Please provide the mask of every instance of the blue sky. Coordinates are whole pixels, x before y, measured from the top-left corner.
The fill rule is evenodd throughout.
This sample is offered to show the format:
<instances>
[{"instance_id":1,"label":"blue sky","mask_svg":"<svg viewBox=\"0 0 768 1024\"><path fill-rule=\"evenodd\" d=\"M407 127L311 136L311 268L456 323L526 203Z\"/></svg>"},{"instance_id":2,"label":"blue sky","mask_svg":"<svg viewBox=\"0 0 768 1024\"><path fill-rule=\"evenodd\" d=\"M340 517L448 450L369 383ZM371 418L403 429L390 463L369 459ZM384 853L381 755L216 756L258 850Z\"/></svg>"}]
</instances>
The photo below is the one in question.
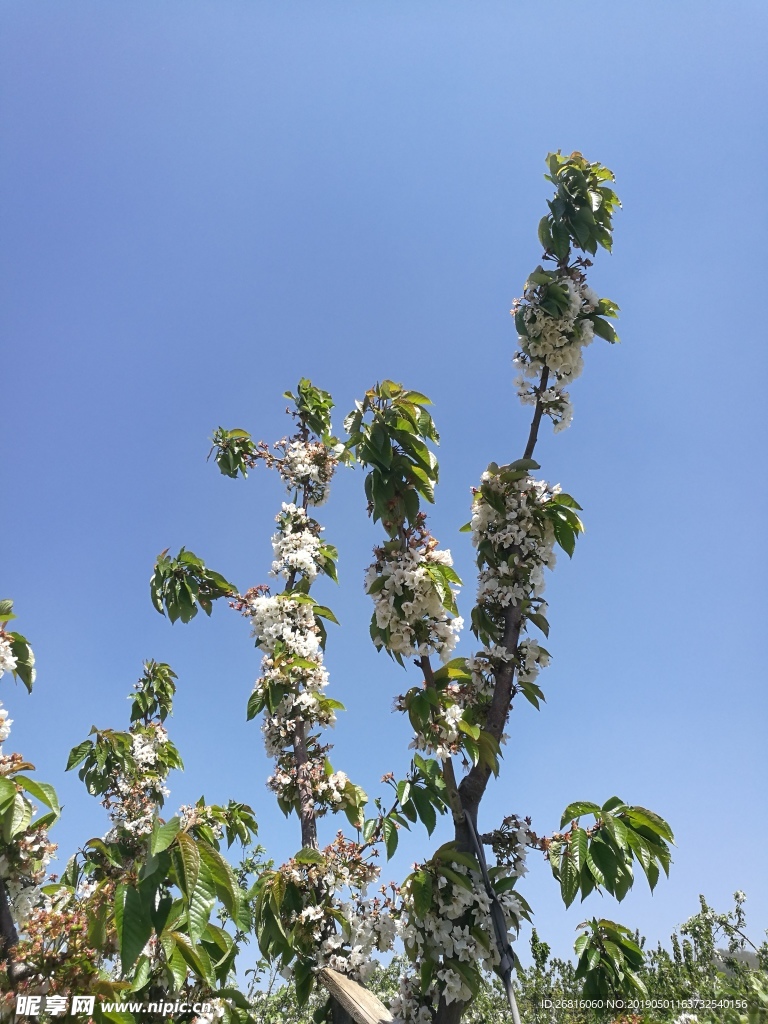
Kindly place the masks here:
<instances>
[{"instance_id":1,"label":"blue sky","mask_svg":"<svg viewBox=\"0 0 768 1024\"><path fill-rule=\"evenodd\" d=\"M615 254L598 258L590 283L622 306L619 348L595 342L574 395L574 426L556 437L545 429L537 452L544 474L580 500L588 529L571 564L563 557L548 584L553 665L540 679L549 701L541 712L515 707L502 774L481 808L481 826L490 830L506 813L530 814L539 833L554 830L568 801L619 796L662 813L678 835L672 873L652 898L640 883L620 907L598 896L565 912L546 864L533 865L525 887L540 933L560 955L569 952L577 922L597 913L639 928L654 942L695 911L699 891L720 908L741 887L755 938L768 923L768 898L759 851L766 843L764 616L764 416L757 395L766 369L759 246L766 232L765 7L762 3L513 3L256 0L11 3L0 11L0 318L3 394L2 586L38 656L38 681L32 697L4 679L0 696L15 720L12 741L58 789L67 807L57 834L63 856L106 828L101 808L63 768L68 751L93 725L121 727L127 720L126 696L146 657L170 662L181 683L171 728L188 770L172 780L172 803L240 798L256 807L264 844L278 861L300 846L297 822L286 823L263 784L269 769L257 724L245 722L245 705L260 664L245 623L225 608L174 628L150 606L147 582L157 552L186 545L243 588L268 580L272 520L282 498L279 482L260 469L245 482L225 480L205 458L215 426L241 426L271 442L288 431L281 394L305 374L335 395L340 419L372 382L390 376L431 395L440 432L442 480L431 524L466 582L461 608L468 614L474 591L471 545L457 528L468 519L470 488L489 461L520 457L528 415L513 396L511 303L540 257L535 232L548 195L543 159L550 149L579 150L614 169L625 210L617 217ZM384 772L405 773L409 730L390 705L413 680L370 647L362 576L378 533L365 519L361 472L344 472L321 516L340 551L340 587L322 591L343 624L329 638L330 693L349 707L335 728L333 760L374 796ZM400 878L432 845L417 832L382 878Z\"/></svg>"}]
</instances>

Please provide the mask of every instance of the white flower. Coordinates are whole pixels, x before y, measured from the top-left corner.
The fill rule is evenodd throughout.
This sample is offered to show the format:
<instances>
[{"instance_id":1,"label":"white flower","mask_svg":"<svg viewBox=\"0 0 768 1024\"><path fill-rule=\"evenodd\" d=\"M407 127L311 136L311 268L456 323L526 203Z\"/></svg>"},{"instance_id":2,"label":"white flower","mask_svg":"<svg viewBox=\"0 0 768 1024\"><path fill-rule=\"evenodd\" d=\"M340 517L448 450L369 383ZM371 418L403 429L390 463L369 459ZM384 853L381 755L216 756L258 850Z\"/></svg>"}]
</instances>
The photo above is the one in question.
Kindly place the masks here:
<instances>
[{"instance_id":1,"label":"white flower","mask_svg":"<svg viewBox=\"0 0 768 1024\"><path fill-rule=\"evenodd\" d=\"M373 641L378 646L386 646L390 653L408 657L438 654L444 662L449 660L463 625L463 619L458 616L451 617L443 606L443 600L429 569L434 565L452 566L450 550L437 551L428 545L424 547L411 547L393 552L382 549L377 550L377 560L368 568L365 579L366 590L373 597L375 622L380 631L390 630L387 643L378 636ZM379 588L372 592L374 584Z\"/></svg>"},{"instance_id":2,"label":"white flower","mask_svg":"<svg viewBox=\"0 0 768 1024\"><path fill-rule=\"evenodd\" d=\"M7 710L0 703L0 745L6 741L10 734L10 728L13 720L9 719Z\"/></svg>"},{"instance_id":3,"label":"white flower","mask_svg":"<svg viewBox=\"0 0 768 1024\"><path fill-rule=\"evenodd\" d=\"M12 650L11 642L6 636L0 635L0 677L7 671L14 672L17 667L17 659Z\"/></svg>"},{"instance_id":4,"label":"white flower","mask_svg":"<svg viewBox=\"0 0 768 1024\"><path fill-rule=\"evenodd\" d=\"M589 317L598 307L599 297L586 283L584 275L576 268L561 272L555 283L567 291L568 307L559 317L552 315L551 309L545 309L541 303L545 301L545 290L535 287L527 290L523 298L515 303L512 312L517 314L521 312L526 332L518 337L520 348L512 360L516 370L515 387L522 404L540 404L543 412L553 420L555 432L569 427L572 417L572 409L568 395L564 390L564 385L581 375L583 368L582 349L591 343L594 337L594 325ZM540 395L536 386L546 367L548 386Z\"/></svg>"}]
</instances>

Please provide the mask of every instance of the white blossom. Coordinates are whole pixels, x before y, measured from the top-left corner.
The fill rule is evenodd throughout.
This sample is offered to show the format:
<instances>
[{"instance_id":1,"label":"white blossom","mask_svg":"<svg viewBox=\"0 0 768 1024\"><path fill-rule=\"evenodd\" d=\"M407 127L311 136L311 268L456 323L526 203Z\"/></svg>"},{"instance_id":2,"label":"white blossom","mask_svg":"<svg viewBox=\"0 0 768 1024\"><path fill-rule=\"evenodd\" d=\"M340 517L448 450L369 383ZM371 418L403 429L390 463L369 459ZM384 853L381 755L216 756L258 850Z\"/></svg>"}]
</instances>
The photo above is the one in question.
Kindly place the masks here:
<instances>
[{"instance_id":1,"label":"white blossom","mask_svg":"<svg viewBox=\"0 0 768 1024\"><path fill-rule=\"evenodd\" d=\"M272 536L274 558L270 575L277 576L282 575L287 579L296 574L300 574L311 583L319 573L322 544L319 537L320 528L314 520L309 519L305 510L291 503L283 503L281 513L275 518L279 525L279 531Z\"/></svg>"},{"instance_id":2,"label":"white blossom","mask_svg":"<svg viewBox=\"0 0 768 1024\"><path fill-rule=\"evenodd\" d=\"M365 579L366 591L373 597L375 624L381 630L389 630L389 638L386 642L377 636L373 639L377 647L385 646L391 653L406 657L410 657L438 654L444 662L449 660L463 626L463 619L459 616L451 616L444 607L442 597L430 572L432 566L441 565L452 566L450 550L437 551L428 544L391 551L381 548L376 550L377 560L368 567Z\"/></svg>"},{"instance_id":3,"label":"white blossom","mask_svg":"<svg viewBox=\"0 0 768 1024\"><path fill-rule=\"evenodd\" d=\"M453 959L489 971L498 965L500 958L495 941L490 911L490 901L484 889L479 870L472 870L459 863L451 863L451 870L466 877L471 884L469 889L452 881L439 873L439 864L425 867L433 872L433 903L423 917L415 914L409 883L404 887L402 909L398 922L398 931L402 939L412 951L416 965L427 957L438 965L427 992L420 992L418 978L406 975L400 979L400 989L391 1006L397 1024L425 1024L432 1019L430 1007L436 1004L441 996L447 1003L470 1000L471 992L464 978L446 963ZM521 910L520 903L512 890L507 890L498 897L510 928L517 929ZM500 866L496 874L497 879L516 875L515 866Z\"/></svg>"},{"instance_id":4,"label":"white blossom","mask_svg":"<svg viewBox=\"0 0 768 1024\"><path fill-rule=\"evenodd\" d=\"M280 443L284 453L282 459L278 460L277 467L289 493L295 496L302 495L307 505L320 506L327 500L330 482L339 460L332 451L321 442L313 442L297 439Z\"/></svg>"},{"instance_id":5,"label":"white blossom","mask_svg":"<svg viewBox=\"0 0 768 1024\"><path fill-rule=\"evenodd\" d=\"M552 419L556 432L569 427L572 417L572 408L566 386L581 375L583 368L583 349L591 343L594 337L594 326L589 316L597 309L600 299L587 284L583 273L575 267L560 272L554 284L566 290L568 305L558 318L541 304L546 295L547 288L530 287L521 300L517 300L512 311L514 315L522 312L525 333L518 335L520 348L512 361L517 372L515 386L519 397L524 404L534 405L539 402L544 413ZM540 392L538 386L545 366L548 371L546 388Z\"/></svg>"},{"instance_id":6,"label":"white blossom","mask_svg":"<svg viewBox=\"0 0 768 1024\"><path fill-rule=\"evenodd\" d=\"M10 639L7 636L0 634L0 677L6 672L12 672L16 670L17 666L17 658L13 653Z\"/></svg>"}]
</instances>

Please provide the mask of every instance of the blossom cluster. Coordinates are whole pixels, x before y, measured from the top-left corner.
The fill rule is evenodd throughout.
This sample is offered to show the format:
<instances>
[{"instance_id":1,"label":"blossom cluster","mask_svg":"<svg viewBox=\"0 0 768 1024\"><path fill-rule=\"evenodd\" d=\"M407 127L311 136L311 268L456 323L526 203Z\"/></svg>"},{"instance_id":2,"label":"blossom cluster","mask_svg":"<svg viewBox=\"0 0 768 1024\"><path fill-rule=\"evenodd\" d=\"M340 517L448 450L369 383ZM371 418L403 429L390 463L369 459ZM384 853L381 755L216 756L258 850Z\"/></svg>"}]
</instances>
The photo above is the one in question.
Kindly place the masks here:
<instances>
[{"instance_id":1,"label":"blossom cluster","mask_svg":"<svg viewBox=\"0 0 768 1024\"><path fill-rule=\"evenodd\" d=\"M401 657L439 655L444 662L449 660L463 626L463 619L457 615L451 615L445 606L451 582L456 576L451 572L447 580L443 569L453 565L450 550L437 550L437 541L424 531L410 538L407 546L402 547L393 542L375 550L375 561L369 566L365 578L365 590L374 600L375 645Z\"/></svg>"},{"instance_id":2,"label":"blossom cluster","mask_svg":"<svg viewBox=\"0 0 768 1024\"><path fill-rule=\"evenodd\" d=\"M320 744L316 735L304 734L306 761L300 764L294 755L298 727L329 727L335 723L335 711L340 705L324 696L323 692L328 684L328 674L324 666L320 632L316 624L311 602L286 595L271 596L255 591L246 596L254 634L264 654L260 676L255 685L253 696L257 698L257 706L264 709L262 728L267 754L277 759L275 769L266 783L276 794L283 807L298 806L301 787L308 787L312 795L315 817L321 816L329 810L346 810L359 805L362 793L342 772L334 772L325 756L329 748Z\"/></svg>"},{"instance_id":3,"label":"blossom cluster","mask_svg":"<svg viewBox=\"0 0 768 1024\"><path fill-rule=\"evenodd\" d=\"M219 1021L224 1020L227 1015L224 1001L219 999L208 1000L209 1009L197 1014L193 1019L192 1024L215 1024Z\"/></svg>"},{"instance_id":4,"label":"blossom cluster","mask_svg":"<svg viewBox=\"0 0 768 1024\"><path fill-rule=\"evenodd\" d=\"M209 829L217 840L222 838L224 830L218 815L214 813L214 809L211 805L203 804L183 805L178 809L177 814L180 819L182 831L188 831L195 826L203 826Z\"/></svg>"},{"instance_id":5,"label":"blossom cluster","mask_svg":"<svg viewBox=\"0 0 768 1024\"><path fill-rule=\"evenodd\" d=\"M378 898L359 900L339 903L338 909L345 922L341 931L332 931L319 941L317 957L317 969L327 967L349 976L363 984L368 980L376 965L371 955L373 951L386 952L392 949L396 936L396 922Z\"/></svg>"},{"instance_id":6,"label":"blossom cluster","mask_svg":"<svg viewBox=\"0 0 768 1024\"><path fill-rule=\"evenodd\" d=\"M13 652L10 640L0 632L0 678L7 671L13 672L17 666L17 660ZM2 754L2 744L10 737L10 728L12 721L8 716L8 712L0 701L0 754Z\"/></svg>"},{"instance_id":7,"label":"blossom cluster","mask_svg":"<svg viewBox=\"0 0 768 1024\"><path fill-rule=\"evenodd\" d=\"M274 447L282 451L282 457L274 460L278 471L286 486L287 492L295 497L301 496L303 505L321 506L327 500L330 483L338 463L335 451L319 441L312 441L299 437L279 441Z\"/></svg>"},{"instance_id":8,"label":"blossom cluster","mask_svg":"<svg viewBox=\"0 0 768 1024\"><path fill-rule=\"evenodd\" d=\"M346 840L340 831L334 840L311 864L292 859L277 871L272 885L283 891L292 890L290 911L285 903L281 909L282 928L292 933L292 946L312 958L316 970L329 967L365 983L373 968L371 954L374 949L384 952L391 949L396 936L396 924L391 912L394 905L393 897L366 898L367 887L378 878L379 870L357 842ZM290 965L282 971L284 977L291 978L293 970Z\"/></svg>"},{"instance_id":9,"label":"blossom cluster","mask_svg":"<svg viewBox=\"0 0 768 1024\"><path fill-rule=\"evenodd\" d=\"M554 568L556 556L554 550L555 537L552 523L542 513L544 505L561 491L559 485L551 486L526 474L509 474L520 479L504 480L505 474L486 471L482 476L482 487L475 497L471 523L473 544L480 550L482 543L489 549L479 575L478 602L500 608L520 604L523 600L541 597L545 586L544 568ZM491 497L490 502L483 491Z\"/></svg>"},{"instance_id":10,"label":"blossom cluster","mask_svg":"<svg viewBox=\"0 0 768 1024\"><path fill-rule=\"evenodd\" d=\"M10 639L0 631L0 678L7 671L13 672L17 666L17 657L13 654L12 645Z\"/></svg>"},{"instance_id":11,"label":"blossom cluster","mask_svg":"<svg viewBox=\"0 0 768 1024\"><path fill-rule=\"evenodd\" d=\"M164 784L169 770L163 756L164 749L169 742L167 730L158 722L150 722L144 725L135 724L131 731L131 764L116 774L102 800L109 813L113 826L104 839L108 842L131 839L136 840L152 832L157 804L161 805L170 792Z\"/></svg>"},{"instance_id":12,"label":"blossom cluster","mask_svg":"<svg viewBox=\"0 0 768 1024\"><path fill-rule=\"evenodd\" d=\"M262 595L251 598L249 605L253 633L264 653L261 669L262 673L253 690L263 697L267 709L262 727L268 756L278 756L285 746L292 743L297 721L303 720L311 725L332 725L335 720L333 710L325 710L320 697L328 682L328 673L324 667L320 634L315 622L312 604L281 595L273 596ZM279 701L274 699L275 695L281 695Z\"/></svg>"},{"instance_id":13,"label":"blossom cluster","mask_svg":"<svg viewBox=\"0 0 768 1024\"><path fill-rule=\"evenodd\" d=\"M11 842L5 843L0 838L0 878L4 883L15 921L18 927L23 927L40 897L40 886L45 878L47 866L57 846L49 842L47 828L43 825L35 825L33 821L22 831L13 836ZM0 754L0 778L11 778L25 764L21 754ZM27 823L34 816L35 808L28 806Z\"/></svg>"},{"instance_id":14,"label":"blossom cluster","mask_svg":"<svg viewBox=\"0 0 768 1024\"><path fill-rule=\"evenodd\" d=\"M292 503L283 503L281 511L276 518L279 528L272 538L274 558L270 575L284 577L287 581L299 574L311 583L316 577L322 566L322 543L319 537L321 528L316 521L308 517L305 509Z\"/></svg>"},{"instance_id":15,"label":"blossom cluster","mask_svg":"<svg viewBox=\"0 0 768 1024\"><path fill-rule=\"evenodd\" d=\"M438 760L443 761L459 751L461 736L459 722L464 718L464 708L459 702L451 703L445 699L446 694L443 690L438 713L431 717L428 727L415 733L409 748L433 754ZM449 696L459 697L458 687L449 687Z\"/></svg>"},{"instance_id":16,"label":"blossom cluster","mask_svg":"<svg viewBox=\"0 0 768 1024\"><path fill-rule=\"evenodd\" d=\"M590 315L598 309L599 297L586 283L585 276L577 266L560 271L553 282L544 285L536 284L526 289L523 298L516 301L512 311L518 324L520 349L516 352L513 362L519 374L514 383L523 404L540 404L544 413L552 419L556 432L569 426L572 418L572 408L566 386L579 377L583 369L583 350L594 339L594 325ZM546 388L542 391L537 385L545 367L548 371ZM553 303L553 292L562 300L558 303Z\"/></svg>"},{"instance_id":17,"label":"blossom cluster","mask_svg":"<svg viewBox=\"0 0 768 1024\"><path fill-rule=\"evenodd\" d=\"M46 868L57 845L49 842L47 829L43 826L29 828L14 837L12 843L0 846L0 878L5 884L15 923L22 929L40 898L40 886L46 877ZM0 773L5 765L0 764ZM0 762L6 760L0 757Z\"/></svg>"},{"instance_id":18,"label":"blossom cluster","mask_svg":"<svg viewBox=\"0 0 768 1024\"><path fill-rule=\"evenodd\" d=\"M550 660L550 654L534 640L526 637L517 647L517 662L518 666L517 677L520 683L534 682L542 668L548 667Z\"/></svg>"},{"instance_id":19,"label":"blossom cluster","mask_svg":"<svg viewBox=\"0 0 768 1024\"><path fill-rule=\"evenodd\" d=\"M0 754L2 754L2 744L10 737L10 727L14 721L8 717L8 711L0 704Z\"/></svg>"},{"instance_id":20,"label":"blossom cluster","mask_svg":"<svg viewBox=\"0 0 768 1024\"><path fill-rule=\"evenodd\" d=\"M491 970L500 963L500 955L495 943L491 912L491 900L485 891L479 870L454 862L449 869L452 879L441 873L441 862L433 862L425 867L432 873L433 896L430 908L422 916L416 913L414 905L414 876L403 886L403 901L398 922L398 932L412 961L419 965L427 961L435 965L427 990L422 992L418 977L407 974L401 978L399 992L394 998L391 1009L397 1024L431 1024L433 1009L441 998L447 1003L468 1001L472 994L465 977L456 966L457 962L477 970ZM507 889L498 896L509 927L517 929L523 907L512 889ZM493 869L495 881L525 874L524 856L517 861Z\"/></svg>"},{"instance_id":21,"label":"blossom cluster","mask_svg":"<svg viewBox=\"0 0 768 1024\"><path fill-rule=\"evenodd\" d=\"M499 639L506 609L526 604L535 607L542 616L547 610L542 596L545 586L544 570L555 566L555 534L551 519L546 514L547 507L562 490L559 486L536 480L526 472L504 472L492 467L483 474L481 487L475 494L471 525L473 542L479 553L478 602L486 621L497 627L496 636L465 662L472 679L471 686L462 690L465 704L486 703L493 694L496 673L508 662L516 665L519 684L533 683L541 669L549 664L549 653L530 638L524 638L512 652Z\"/></svg>"}]
</instances>

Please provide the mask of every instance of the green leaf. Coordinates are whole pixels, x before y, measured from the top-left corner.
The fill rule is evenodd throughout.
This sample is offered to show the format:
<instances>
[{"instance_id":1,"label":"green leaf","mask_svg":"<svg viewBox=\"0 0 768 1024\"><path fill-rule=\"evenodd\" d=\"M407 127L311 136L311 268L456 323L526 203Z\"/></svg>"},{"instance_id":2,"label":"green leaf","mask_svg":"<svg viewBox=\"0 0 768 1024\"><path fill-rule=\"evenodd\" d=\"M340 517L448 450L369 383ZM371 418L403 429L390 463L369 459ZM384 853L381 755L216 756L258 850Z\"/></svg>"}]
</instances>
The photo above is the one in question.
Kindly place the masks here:
<instances>
[{"instance_id":1,"label":"green leaf","mask_svg":"<svg viewBox=\"0 0 768 1024\"><path fill-rule=\"evenodd\" d=\"M108 863L116 867L124 868L124 860L119 851L119 847L106 844L101 838L93 838L85 844L85 849L93 849L102 855Z\"/></svg>"},{"instance_id":2,"label":"green leaf","mask_svg":"<svg viewBox=\"0 0 768 1024\"><path fill-rule=\"evenodd\" d=\"M122 973L127 974L138 958L152 934L152 927L139 892L129 884L119 884L115 891L114 906L115 927L119 945Z\"/></svg>"},{"instance_id":3,"label":"green leaf","mask_svg":"<svg viewBox=\"0 0 768 1024\"><path fill-rule=\"evenodd\" d=\"M188 909L187 914L189 938L195 943L201 938L208 925L211 913L216 901L216 890L207 864L201 860L199 864L198 874L194 888L188 896Z\"/></svg>"},{"instance_id":4,"label":"green leaf","mask_svg":"<svg viewBox=\"0 0 768 1024\"><path fill-rule=\"evenodd\" d=\"M428 502L434 503L435 499L433 482L428 473L421 467L417 465L412 465L409 469L409 475L417 481L417 489Z\"/></svg>"},{"instance_id":5,"label":"green leaf","mask_svg":"<svg viewBox=\"0 0 768 1024\"><path fill-rule=\"evenodd\" d=\"M217 895L222 902L233 919L237 917L240 899L240 889L233 871L230 865L216 848L202 840L199 844L199 851L201 859L207 868Z\"/></svg>"},{"instance_id":6,"label":"green leaf","mask_svg":"<svg viewBox=\"0 0 768 1024\"><path fill-rule=\"evenodd\" d=\"M408 802L411 794L411 783L407 780L403 780L397 783L396 789L398 800L402 806Z\"/></svg>"},{"instance_id":7,"label":"green leaf","mask_svg":"<svg viewBox=\"0 0 768 1024\"><path fill-rule=\"evenodd\" d=\"M382 828L388 860L392 858L397 848L399 838L397 824L390 818L384 818L382 822Z\"/></svg>"},{"instance_id":8,"label":"green leaf","mask_svg":"<svg viewBox=\"0 0 768 1024\"><path fill-rule=\"evenodd\" d=\"M631 823L644 826L648 828L657 835L670 842L674 842L674 836L670 827L666 821L653 812L645 808L637 806L627 807L625 812Z\"/></svg>"},{"instance_id":9,"label":"green leaf","mask_svg":"<svg viewBox=\"0 0 768 1024\"><path fill-rule=\"evenodd\" d=\"M427 992L431 983L433 977L436 964L430 959L426 957L422 959L420 966L420 984L422 992Z\"/></svg>"},{"instance_id":10,"label":"green leaf","mask_svg":"<svg viewBox=\"0 0 768 1024\"><path fill-rule=\"evenodd\" d=\"M184 982L187 976L187 963L171 937L168 936L163 938L163 948L165 952L167 964L173 978L176 989L180 989Z\"/></svg>"},{"instance_id":11,"label":"green leaf","mask_svg":"<svg viewBox=\"0 0 768 1024\"><path fill-rule=\"evenodd\" d=\"M540 613L534 612L529 612L527 615L528 620L534 623L542 632L547 637L549 637L550 626L548 621L545 616Z\"/></svg>"},{"instance_id":12,"label":"green leaf","mask_svg":"<svg viewBox=\"0 0 768 1024\"><path fill-rule=\"evenodd\" d=\"M461 975L469 988L474 999L479 991L482 979L479 970L468 963L453 959L446 960L446 965Z\"/></svg>"},{"instance_id":13,"label":"green leaf","mask_svg":"<svg viewBox=\"0 0 768 1024\"><path fill-rule=\"evenodd\" d=\"M58 818L61 812L54 788L47 782L37 782L34 778L30 778L26 775L14 775L13 780L23 786L27 792L50 808Z\"/></svg>"},{"instance_id":14,"label":"green leaf","mask_svg":"<svg viewBox=\"0 0 768 1024\"><path fill-rule=\"evenodd\" d=\"M0 777L0 814L4 813L13 803L18 792L13 782L6 778Z\"/></svg>"},{"instance_id":15,"label":"green leaf","mask_svg":"<svg viewBox=\"0 0 768 1024\"><path fill-rule=\"evenodd\" d=\"M411 891L413 896L415 913L418 918L423 919L429 911L432 905L433 897L433 880L430 873L422 869L416 872L412 878L411 883Z\"/></svg>"},{"instance_id":16,"label":"green leaf","mask_svg":"<svg viewBox=\"0 0 768 1024\"><path fill-rule=\"evenodd\" d=\"M587 867L595 882L599 886L605 886L605 878L602 872L596 863L592 855L592 851L591 846L588 847L585 860Z\"/></svg>"},{"instance_id":17,"label":"green leaf","mask_svg":"<svg viewBox=\"0 0 768 1024\"><path fill-rule=\"evenodd\" d=\"M618 339L616 331L610 323L595 314L590 317L594 326L594 333L600 337L614 344Z\"/></svg>"},{"instance_id":18,"label":"green leaf","mask_svg":"<svg viewBox=\"0 0 768 1024\"><path fill-rule=\"evenodd\" d=\"M408 391L401 396L401 401L407 402L421 406L428 406L432 404L431 400L426 396L419 392L415 391Z\"/></svg>"},{"instance_id":19,"label":"green leaf","mask_svg":"<svg viewBox=\"0 0 768 1024\"><path fill-rule=\"evenodd\" d=\"M437 866L439 873L452 883L471 892L475 889L469 877L461 874L441 862Z\"/></svg>"},{"instance_id":20,"label":"green leaf","mask_svg":"<svg viewBox=\"0 0 768 1024\"><path fill-rule=\"evenodd\" d=\"M170 934L176 944L176 948L187 964L195 973L197 977L211 985L215 985L215 977L210 959L204 948L192 944L185 934L175 931Z\"/></svg>"},{"instance_id":21,"label":"green leaf","mask_svg":"<svg viewBox=\"0 0 768 1024\"><path fill-rule=\"evenodd\" d=\"M586 801L577 801L568 805L561 816L560 829L572 820L577 819L583 815L589 814L600 815L601 808L596 804Z\"/></svg>"},{"instance_id":22,"label":"green leaf","mask_svg":"<svg viewBox=\"0 0 768 1024\"><path fill-rule=\"evenodd\" d=\"M12 670L13 676L21 679L27 690L31 693L36 676L35 658L31 647L24 636L16 632L8 632L6 636L10 643L11 651L17 662L16 667Z\"/></svg>"},{"instance_id":23,"label":"green leaf","mask_svg":"<svg viewBox=\"0 0 768 1024\"><path fill-rule=\"evenodd\" d=\"M156 823L152 832L150 848L153 856L167 849L173 842L179 832L182 823L178 817L173 817L167 823L163 824Z\"/></svg>"},{"instance_id":24,"label":"green leaf","mask_svg":"<svg viewBox=\"0 0 768 1024\"><path fill-rule=\"evenodd\" d=\"M584 829L577 827L572 831L569 847L569 852L574 864L576 871L579 873L586 864L588 845L588 841L587 834Z\"/></svg>"},{"instance_id":25,"label":"green leaf","mask_svg":"<svg viewBox=\"0 0 768 1024\"><path fill-rule=\"evenodd\" d=\"M565 856L562 861L560 876L562 897L566 907L570 907L579 891L579 872L572 856Z\"/></svg>"},{"instance_id":26,"label":"green leaf","mask_svg":"<svg viewBox=\"0 0 768 1024\"><path fill-rule=\"evenodd\" d=\"M196 843L187 833L181 832L176 837L177 845L181 856L183 868L183 877L180 881L180 886L185 895L189 898L196 886L200 867L200 855Z\"/></svg>"},{"instance_id":27,"label":"green leaf","mask_svg":"<svg viewBox=\"0 0 768 1024\"><path fill-rule=\"evenodd\" d=\"M296 991L296 997L299 1007L305 1006L313 989L314 983L314 975L311 963L298 958L294 967L294 980Z\"/></svg>"},{"instance_id":28,"label":"green leaf","mask_svg":"<svg viewBox=\"0 0 768 1024\"><path fill-rule=\"evenodd\" d=\"M434 858L442 863L460 863L472 870L478 870L478 865L477 860L472 854L458 850L453 842L445 844L436 851Z\"/></svg>"},{"instance_id":29,"label":"green leaf","mask_svg":"<svg viewBox=\"0 0 768 1024\"><path fill-rule=\"evenodd\" d=\"M17 835L25 831L31 820L32 812L30 803L21 793L17 791L12 802L3 815L3 837L8 844Z\"/></svg>"},{"instance_id":30,"label":"green leaf","mask_svg":"<svg viewBox=\"0 0 768 1024\"><path fill-rule=\"evenodd\" d=\"M312 865L320 865L324 864L324 856L317 850L310 847L304 847L294 856L297 863Z\"/></svg>"},{"instance_id":31,"label":"green leaf","mask_svg":"<svg viewBox=\"0 0 768 1024\"><path fill-rule=\"evenodd\" d=\"M418 787L414 787L411 792L411 800L417 811L419 817L427 829L430 836L436 827L436 810L426 791L422 788Z\"/></svg>"},{"instance_id":32,"label":"green leaf","mask_svg":"<svg viewBox=\"0 0 768 1024\"><path fill-rule=\"evenodd\" d=\"M320 605L315 605L313 609L315 616L319 616L328 620L336 624L339 624L338 620L330 608Z\"/></svg>"},{"instance_id":33,"label":"green leaf","mask_svg":"<svg viewBox=\"0 0 768 1024\"><path fill-rule=\"evenodd\" d=\"M65 770L68 771L76 767L86 758L93 748L93 743L89 740L85 740L71 750L70 752Z\"/></svg>"}]
</instances>

